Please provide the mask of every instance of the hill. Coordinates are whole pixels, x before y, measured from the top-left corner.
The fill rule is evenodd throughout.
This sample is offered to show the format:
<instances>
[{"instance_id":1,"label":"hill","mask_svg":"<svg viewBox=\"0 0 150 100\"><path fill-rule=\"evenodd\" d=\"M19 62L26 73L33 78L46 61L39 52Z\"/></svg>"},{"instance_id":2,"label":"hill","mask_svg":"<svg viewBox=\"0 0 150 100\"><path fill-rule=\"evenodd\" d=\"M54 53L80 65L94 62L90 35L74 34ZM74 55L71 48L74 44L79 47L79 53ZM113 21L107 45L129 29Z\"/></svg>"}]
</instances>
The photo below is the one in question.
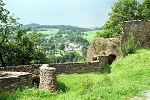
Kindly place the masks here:
<instances>
[{"instance_id":1,"label":"hill","mask_svg":"<svg viewBox=\"0 0 150 100\"><path fill-rule=\"evenodd\" d=\"M78 74L65 75L58 75L57 78L58 84L58 88L57 92L53 93L51 93L34 88L21 88L14 92L14 91L7 92L0 94L0 99L6 98L7 99L18 99L25 100L27 99L32 100L30 99L39 100L78 100L125 100L129 99L134 96L145 96L141 94L141 91L148 90L150 90L150 63L150 59L149 54L150 56L150 50L142 49L144 50L139 50L134 54L126 56L128 57L118 59L110 66L106 65L104 69L102 69L101 73ZM108 73L108 69L110 69L111 67L111 73Z\"/></svg>"},{"instance_id":2,"label":"hill","mask_svg":"<svg viewBox=\"0 0 150 100\"><path fill-rule=\"evenodd\" d=\"M23 25L22 28L26 28L29 27L33 30L37 30L46 29L50 29L48 28L55 29L65 30L78 31L83 31L81 32L86 31L92 30L89 28L83 28L75 26L65 25L42 25L35 23L29 23L31 24Z\"/></svg>"}]
</instances>

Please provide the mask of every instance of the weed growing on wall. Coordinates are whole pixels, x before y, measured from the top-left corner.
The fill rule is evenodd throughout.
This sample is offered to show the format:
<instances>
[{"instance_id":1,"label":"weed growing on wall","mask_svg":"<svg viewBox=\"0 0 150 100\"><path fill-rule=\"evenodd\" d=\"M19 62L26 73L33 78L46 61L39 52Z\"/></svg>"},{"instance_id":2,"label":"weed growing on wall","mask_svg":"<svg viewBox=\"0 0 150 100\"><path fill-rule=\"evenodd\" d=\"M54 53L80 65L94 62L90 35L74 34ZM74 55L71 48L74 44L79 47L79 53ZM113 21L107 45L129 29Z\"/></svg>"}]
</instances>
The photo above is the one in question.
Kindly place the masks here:
<instances>
[{"instance_id":1,"label":"weed growing on wall","mask_svg":"<svg viewBox=\"0 0 150 100\"><path fill-rule=\"evenodd\" d=\"M123 57L128 56L126 55L131 54L135 53L135 52L137 48L137 43L134 42L134 35L133 37L132 33L129 33L128 37L125 39L121 46L121 52Z\"/></svg>"}]
</instances>

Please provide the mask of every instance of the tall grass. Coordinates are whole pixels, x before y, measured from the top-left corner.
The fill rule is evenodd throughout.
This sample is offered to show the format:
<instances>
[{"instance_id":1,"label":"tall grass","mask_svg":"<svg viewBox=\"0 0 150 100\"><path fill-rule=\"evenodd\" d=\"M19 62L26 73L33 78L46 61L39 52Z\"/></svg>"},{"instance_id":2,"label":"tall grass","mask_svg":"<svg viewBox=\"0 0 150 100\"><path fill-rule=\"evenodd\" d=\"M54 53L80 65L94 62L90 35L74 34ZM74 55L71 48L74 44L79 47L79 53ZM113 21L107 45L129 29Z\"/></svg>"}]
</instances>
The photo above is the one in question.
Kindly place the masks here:
<instances>
[{"instance_id":1,"label":"tall grass","mask_svg":"<svg viewBox=\"0 0 150 100\"><path fill-rule=\"evenodd\" d=\"M144 50L139 50L134 54L129 54L128 56L118 59L110 66L111 70L111 73L95 73L83 74L59 75L57 76L58 84L58 89L55 93L51 93L41 90L34 88L25 88L19 89L16 91L5 92L0 94L0 100L126 100L132 97L132 96L139 95L140 91L145 90L150 90L150 59L149 54L150 56L150 50L148 50L142 49Z\"/></svg>"}]
</instances>

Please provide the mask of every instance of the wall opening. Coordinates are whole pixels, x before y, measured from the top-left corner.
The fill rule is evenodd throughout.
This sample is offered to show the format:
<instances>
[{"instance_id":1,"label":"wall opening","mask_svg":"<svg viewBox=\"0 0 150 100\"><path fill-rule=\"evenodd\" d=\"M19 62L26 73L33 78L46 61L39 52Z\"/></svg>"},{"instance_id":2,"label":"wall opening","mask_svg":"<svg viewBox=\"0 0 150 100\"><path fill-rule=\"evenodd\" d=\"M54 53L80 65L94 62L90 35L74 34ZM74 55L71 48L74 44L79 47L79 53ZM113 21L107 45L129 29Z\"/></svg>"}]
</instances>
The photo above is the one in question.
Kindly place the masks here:
<instances>
[{"instance_id":1,"label":"wall opening","mask_svg":"<svg viewBox=\"0 0 150 100\"><path fill-rule=\"evenodd\" d=\"M34 76L36 77L32 77L32 86L37 86L35 87L39 88L40 78L39 76Z\"/></svg>"},{"instance_id":2,"label":"wall opening","mask_svg":"<svg viewBox=\"0 0 150 100\"><path fill-rule=\"evenodd\" d=\"M110 54L108 57L108 64L110 64L111 65L116 58L116 55L114 54Z\"/></svg>"}]
</instances>

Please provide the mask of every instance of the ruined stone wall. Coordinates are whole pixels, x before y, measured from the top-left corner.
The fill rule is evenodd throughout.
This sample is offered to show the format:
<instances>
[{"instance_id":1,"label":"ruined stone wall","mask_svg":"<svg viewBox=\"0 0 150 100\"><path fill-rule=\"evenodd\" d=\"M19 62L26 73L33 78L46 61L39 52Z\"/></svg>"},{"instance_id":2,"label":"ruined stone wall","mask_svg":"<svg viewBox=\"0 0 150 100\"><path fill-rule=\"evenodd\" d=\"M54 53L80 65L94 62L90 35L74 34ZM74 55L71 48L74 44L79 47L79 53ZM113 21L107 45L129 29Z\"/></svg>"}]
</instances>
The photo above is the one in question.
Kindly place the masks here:
<instances>
[{"instance_id":1,"label":"ruined stone wall","mask_svg":"<svg viewBox=\"0 0 150 100\"><path fill-rule=\"evenodd\" d=\"M26 72L4 72L0 71L0 92L8 91L9 90L18 88L22 86L22 85L31 86L32 80L32 75L30 73Z\"/></svg>"},{"instance_id":2,"label":"ruined stone wall","mask_svg":"<svg viewBox=\"0 0 150 100\"><path fill-rule=\"evenodd\" d=\"M66 73L66 74L81 73L98 72L100 72L102 66L104 66L108 61L108 56L101 56L99 60L99 61L88 62L76 63L70 63L52 64L48 64L48 67L50 68L41 68L40 69L41 65L30 65L14 66L4 67L6 68L0 67L0 72L5 71L11 71L13 73L22 73L21 75L17 76L14 75L10 77L4 77L0 76L0 92L6 91L8 90L17 88L21 86L22 85L29 85L31 84L33 79L33 75L36 75L40 77L40 88L46 90L51 91L49 92L53 92L55 91L57 86L56 77L57 74L61 74ZM24 72L29 72L32 74L27 73L25 76L23 73ZM53 70L54 69L56 70Z\"/></svg>"},{"instance_id":3,"label":"ruined stone wall","mask_svg":"<svg viewBox=\"0 0 150 100\"><path fill-rule=\"evenodd\" d=\"M132 33L135 39L135 43L139 42L138 47L141 48L150 48L150 20L132 20L130 21L125 21L123 24L122 29L123 27L121 38L121 44L123 44L123 42L127 37L129 33Z\"/></svg>"},{"instance_id":4,"label":"ruined stone wall","mask_svg":"<svg viewBox=\"0 0 150 100\"><path fill-rule=\"evenodd\" d=\"M92 42L88 48L86 59L87 63L88 61L92 61L92 58L95 56L109 56L111 54L115 54L118 58L120 55L120 38L95 38Z\"/></svg>"},{"instance_id":5,"label":"ruined stone wall","mask_svg":"<svg viewBox=\"0 0 150 100\"><path fill-rule=\"evenodd\" d=\"M26 65L12 66L0 67L0 71L5 71L18 72L27 72L31 73L35 75L39 75L39 68L40 66L41 68L42 64L36 64L34 65Z\"/></svg>"},{"instance_id":6,"label":"ruined stone wall","mask_svg":"<svg viewBox=\"0 0 150 100\"><path fill-rule=\"evenodd\" d=\"M96 71L100 71L99 63L97 62L85 62L83 63L66 63L54 64L50 64L50 67L52 67L56 68L56 73L59 74L66 73L67 74L80 73L84 73Z\"/></svg>"},{"instance_id":7,"label":"ruined stone wall","mask_svg":"<svg viewBox=\"0 0 150 100\"><path fill-rule=\"evenodd\" d=\"M59 63L49 64L51 68L52 67L56 68L56 74L60 74L64 73L68 74L77 73L82 73L95 72L99 72L102 66L108 61L108 57L107 56L104 56L100 57L99 61L87 62L83 62L79 63L77 62L63 63ZM36 75L39 76L40 72L39 67L43 66L41 65L43 64L38 64L36 65L26 65L14 66L0 67L0 71L4 71L19 72L28 72L34 74L32 75Z\"/></svg>"},{"instance_id":8,"label":"ruined stone wall","mask_svg":"<svg viewBox=\"0 0 150 100\"><path fill-rule=\"evenodd\" d=\"M52 67L56 68L56 74L60 74L64 73L68 74L79 73L83 73L96 72L100 72L101 67L105 64L107 63L108 57L106 56L102 56L104 57L100 57L99 61L88 62L76 63L78 62L74 63L66 63L54 64L50 64L50 67Z\"/></svg>"}]
</instances>

